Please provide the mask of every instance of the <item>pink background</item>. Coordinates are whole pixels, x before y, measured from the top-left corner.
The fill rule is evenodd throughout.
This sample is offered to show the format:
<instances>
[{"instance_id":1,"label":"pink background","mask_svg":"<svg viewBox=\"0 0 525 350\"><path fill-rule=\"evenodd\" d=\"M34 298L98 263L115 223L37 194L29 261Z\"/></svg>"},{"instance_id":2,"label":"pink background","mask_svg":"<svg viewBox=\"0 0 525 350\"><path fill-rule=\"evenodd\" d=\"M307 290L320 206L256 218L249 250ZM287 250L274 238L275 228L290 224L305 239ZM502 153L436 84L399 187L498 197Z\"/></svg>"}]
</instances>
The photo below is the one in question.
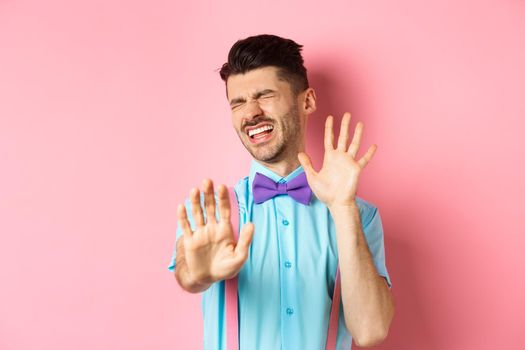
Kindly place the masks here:
<instances>
[{"instance_id":1,"label":"pink background","mask_svg":"<svg viewBox=\"0 0 525 350\"><path fill-rule=\"evenodd\" d=\"M277 1L255 2L92 1L88 2L3 0L0 9L0 350L30 349L197 349L203 346L199 295L183 293L167 269L174 245L176 222L175 208L205 176L230 185L248 173L250 158L232 130L223 84L216 70L225 60L230 46L238 39L263 32L292 38L303 45L312 86L317 89L319 111L310 119L308 149L316 165L320 166L323 122L329 112L340 118L346 109L353 114L352 129L358 119L366 123L363 148L377 142L378 152L363 174L358 195L379 206L385 231L387 265L392 278L397 311L388 339L378 349L522 349L525 338L524 218L525 78L525 2L521 1L375 1L307 2Z\"/></svg>"}]
</instances>

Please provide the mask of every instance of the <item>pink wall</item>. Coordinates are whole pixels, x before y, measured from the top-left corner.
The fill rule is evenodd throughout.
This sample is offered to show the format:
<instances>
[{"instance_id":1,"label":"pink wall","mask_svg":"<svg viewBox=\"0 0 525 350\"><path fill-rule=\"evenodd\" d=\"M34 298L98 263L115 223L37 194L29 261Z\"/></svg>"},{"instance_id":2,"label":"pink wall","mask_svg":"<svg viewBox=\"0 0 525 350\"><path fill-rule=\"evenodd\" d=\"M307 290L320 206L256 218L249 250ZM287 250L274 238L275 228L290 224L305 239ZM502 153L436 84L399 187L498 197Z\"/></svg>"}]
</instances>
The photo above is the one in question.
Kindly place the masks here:
<instances>
[{"instance_id":1,"label":"pink wall","mask_svg":"<svg viewBox=\"0 0 525 350\"><path fill-rule=\"evenodd\" d=\"M469 1L255 2L92 1L88 2L1 0L0 6L0 350L37 349L201 349L202 331L199 296L182 292L166 268L174 245L177 205L204 176L229 185L248 173L249 157L232 130L222 82L215 70L224 62L229 47L237 39L260 33L275 33L305 44L304 55L321 108L309 125L309 149L319 166L323 121L327 114L348 110L365 123L364 144L378 143L378 151L362 177L359 195L379 206L385 230L387 261L398 309L388 339L379 349L439 349L456 350L521 349L525 340L524 218L525 78L525 3L515 0Z\"/></svg>"}]
</instances>

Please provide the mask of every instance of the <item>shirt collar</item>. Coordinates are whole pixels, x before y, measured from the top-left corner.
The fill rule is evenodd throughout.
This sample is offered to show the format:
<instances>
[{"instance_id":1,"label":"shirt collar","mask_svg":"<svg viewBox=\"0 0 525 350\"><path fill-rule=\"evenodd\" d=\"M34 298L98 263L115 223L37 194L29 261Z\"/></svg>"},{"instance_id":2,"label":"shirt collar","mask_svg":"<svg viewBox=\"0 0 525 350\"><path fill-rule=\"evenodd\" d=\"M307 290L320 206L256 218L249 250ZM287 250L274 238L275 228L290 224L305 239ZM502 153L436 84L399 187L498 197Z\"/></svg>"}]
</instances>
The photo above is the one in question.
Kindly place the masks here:
<instances>
[{"instance_id":1,"label":"shirt collar","mask_svg":"<svg viewBox=\"0 0 525 350\"><path fill-rule=\"evenodd\" d=\"M262 174L268 177L274 181L278 183L282 183L287 182L291 180L304 171L303 167L300 165L293 171L291 173L284 177L281 176L272 171L261 164L254 159L252 159L251 163L249 179L249 188L252 188L254 177L257 172Z\"/></svg>"}]
</instances>

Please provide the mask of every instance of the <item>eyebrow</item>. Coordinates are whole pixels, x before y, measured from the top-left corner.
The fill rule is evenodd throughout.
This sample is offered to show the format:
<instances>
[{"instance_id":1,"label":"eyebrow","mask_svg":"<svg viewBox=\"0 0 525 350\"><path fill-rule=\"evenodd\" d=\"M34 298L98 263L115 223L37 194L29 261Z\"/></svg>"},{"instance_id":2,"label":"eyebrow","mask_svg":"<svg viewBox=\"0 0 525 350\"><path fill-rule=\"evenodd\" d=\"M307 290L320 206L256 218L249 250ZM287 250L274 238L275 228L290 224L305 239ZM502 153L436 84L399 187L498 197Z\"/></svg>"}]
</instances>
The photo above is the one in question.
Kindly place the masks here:
<instances>
[{"instance_id":1,"label":"eyebrow","mask_svg":"<svg viewBox=\"0 0 525 350\"><path fill-rule=\"evenodd\" d=\"M263 89L265 90L257 91L253 96L253 98L256 99L264 95L272 93L274 93L277 91L270 89ZM238 97L231 100L230 101L230 105L236 104L238 103L242 103L246 101L246 99L242 97Z\"/></svg>"}]
</instances>

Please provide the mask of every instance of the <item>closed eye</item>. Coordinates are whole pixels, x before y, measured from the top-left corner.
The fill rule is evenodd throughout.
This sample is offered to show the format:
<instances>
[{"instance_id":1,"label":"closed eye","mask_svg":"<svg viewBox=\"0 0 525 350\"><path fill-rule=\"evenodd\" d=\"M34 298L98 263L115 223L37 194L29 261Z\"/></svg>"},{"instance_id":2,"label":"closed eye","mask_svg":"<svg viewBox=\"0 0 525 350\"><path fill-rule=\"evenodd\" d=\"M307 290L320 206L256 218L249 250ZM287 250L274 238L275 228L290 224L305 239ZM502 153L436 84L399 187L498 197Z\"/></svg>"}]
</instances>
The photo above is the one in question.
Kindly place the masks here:
<instances>
[{"instance_id":1,"label":"closed eye","mask_svg":"<svg viewBox=\"0 0 525 350\"><path fill-rule=\"evenodd\" d=\"M234 104L236 105L232 105L231 108L233 110L238 108L244 104Z\"/></svg>"},{"instance_id":2,"label":"closed eye","mask_svg":"<svg viewBox=\"0 0 525 350\"><path fill-rule=\"evenodd\" d=\"M272 98L276 96L275 91L276 90L267 89L266 90L260 91L254 94L253 98L257 100L262 99L268 99ZM244 105L245 105L246 101L243 97L237 97L239 98L235 98L230 101L231 110L235 110Z\"/></svg>"},{"instance_id":3,"label":"closed eye","mask_svg":"<svg viewBox=\"0 0 525 350\"><path fill-rule=\"evenodd\" d=\"M268 99L272 98L276 96L276 91L271 89L266 89L256 93L253 97L254 98L258 100L261 99Z\"/></svg>"}]
</instances>

